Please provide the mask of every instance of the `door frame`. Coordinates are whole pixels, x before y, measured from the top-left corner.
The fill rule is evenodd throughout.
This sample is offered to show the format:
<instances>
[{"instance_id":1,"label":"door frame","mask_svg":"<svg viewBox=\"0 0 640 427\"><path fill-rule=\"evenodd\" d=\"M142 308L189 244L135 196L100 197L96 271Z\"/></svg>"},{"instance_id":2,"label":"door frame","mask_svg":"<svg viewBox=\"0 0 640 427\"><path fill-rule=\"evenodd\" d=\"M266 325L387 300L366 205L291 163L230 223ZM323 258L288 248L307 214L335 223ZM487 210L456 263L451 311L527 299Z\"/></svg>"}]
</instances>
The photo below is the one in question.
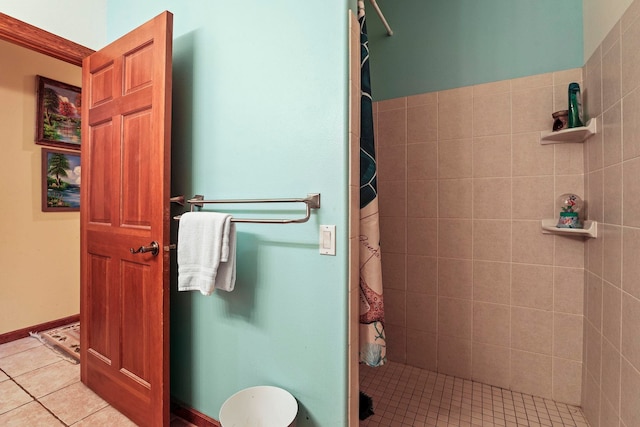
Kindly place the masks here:
<instances>
[{"instance_id":1,"label":"door frame","mask_svg":"<svg viewBox=\"0 0 640 427\"><path fill-rule=\"evenodd\" d=\"M87 56L95 52L95 51L72 41L56 35L0 12L0 40L4 40L37 52L78 66L82 68L82 60Z\"/></svg>"}]
</instances>

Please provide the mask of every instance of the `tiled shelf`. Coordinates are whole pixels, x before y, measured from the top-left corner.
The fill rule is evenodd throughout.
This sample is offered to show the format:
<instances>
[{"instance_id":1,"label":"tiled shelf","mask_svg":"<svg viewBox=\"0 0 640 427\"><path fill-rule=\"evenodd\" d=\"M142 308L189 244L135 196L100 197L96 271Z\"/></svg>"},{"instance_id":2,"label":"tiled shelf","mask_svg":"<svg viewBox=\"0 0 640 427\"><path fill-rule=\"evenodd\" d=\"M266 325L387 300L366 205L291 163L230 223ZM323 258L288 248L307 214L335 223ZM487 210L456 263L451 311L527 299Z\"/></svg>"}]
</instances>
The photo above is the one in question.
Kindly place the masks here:
<instances>
[{"instance_id":1,"label":"tiled shelf","mask_svg":"<svg viewBox=\"0 0 640 427\"><path fill-rule=\"evenodd\" d=\"M584 228L580 229L574 228L560 228L556 227L557 219L544 219L541 221L542 233L547 234L555 234L568 235L588 237L593 238L597 238L597 222L588 220L584 222Z\"/></svg>"},{"instance_id":2,"label":"tiled shelf","mask_svg":"<svg viewBox=\"0 0 640 427\"><path fill-rule=\"evenodd\" d=\"M582 143L590 136L596 133L596 121L593 119L588 122L586 126L571 128L553 132L541 132L540 140L540 144L544 145L548 144L567 143Z\"/></svg>"}]
</instances>

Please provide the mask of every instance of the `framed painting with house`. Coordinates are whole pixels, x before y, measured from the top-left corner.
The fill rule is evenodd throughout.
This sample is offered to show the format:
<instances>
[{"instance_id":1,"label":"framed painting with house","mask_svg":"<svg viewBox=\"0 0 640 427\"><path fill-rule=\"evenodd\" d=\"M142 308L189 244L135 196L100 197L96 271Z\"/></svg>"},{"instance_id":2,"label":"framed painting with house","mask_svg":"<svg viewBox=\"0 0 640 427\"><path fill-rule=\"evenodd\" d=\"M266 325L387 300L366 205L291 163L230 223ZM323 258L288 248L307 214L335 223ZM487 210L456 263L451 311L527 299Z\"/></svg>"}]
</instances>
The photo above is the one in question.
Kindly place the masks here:
<instances>
[{"instance_id":1,"label":"framed painting with house","mask_svg":"<svg viewBox=\"0 0 640 427\"><path fill-rule=\"evenodd\" d=\"M81 88L37 75L37 99L36 144L74 150L80 150L81 144Z\"/></svg>"},{"instance_id":2,"label":"framed painting with house","mask_svg":"<svg viewBox=\"0 0 640 427\"><path fill-rule=\"evenodd\" d=\"M81 163L80 153L76 151L67 151L55 149L42 148L42 211L49 212L80 211L80 204Z\"/></svg>"}]
</instances>

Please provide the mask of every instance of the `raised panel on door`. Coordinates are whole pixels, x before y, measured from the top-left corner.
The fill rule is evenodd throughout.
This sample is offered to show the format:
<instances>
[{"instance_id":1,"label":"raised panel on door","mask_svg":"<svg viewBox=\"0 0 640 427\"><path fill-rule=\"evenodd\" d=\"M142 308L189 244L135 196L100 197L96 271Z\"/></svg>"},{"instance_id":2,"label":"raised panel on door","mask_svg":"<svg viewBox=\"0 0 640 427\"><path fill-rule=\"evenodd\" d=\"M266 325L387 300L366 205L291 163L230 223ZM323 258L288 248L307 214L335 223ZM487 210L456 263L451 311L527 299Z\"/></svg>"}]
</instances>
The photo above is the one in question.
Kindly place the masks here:
<instances>
[{"instance_id":1,"label":"raised panel on door","mask_svg":"<svg viewBox=\"0 0 640 427\"><path fill-rule=\"evenodd\" d=\"M123 261L121 266L122 270L121 280L122 304L121 326L132 325L128 327L122 327L122 351L120 355L121 360L120 367L131 379L148 388L151 380L149 374L150 370L149 363L149 315L145 298L152 292L148 289L152 286L149 266L131 261Z\"/></svg>"},{"instance_id":2,"label":"raised panel on door","mask_svg":"<svg viewBox=\"0 0 640 427\"><path fill-rule=\"evenodd\" d=\"M150 157L152 146L150 142L151 136L149 132L151 125L152 112L149 108L123 117L122 132L122 139L123 143L121 148L123 158L122 167L123 187L121 192L122 196L122 225L149 228L151 224L152 197L151 190L151 178L154 171L142 160Z\"/></svg>"},{"instance_id":3,"label":"raised panel on door","mask_svg":"<svg viewBox=\"0 0 640 427\"><path fill-rule=\"evenodd\" d=\"M88 210L90 214L89 221L95 223L110 224L112 220L112 215L111 211L112 203L111 199L114 195L113 175L114 167L111 154L112 150L113 128L111 120L94 126L91 131L92 135L89 142L85 142L84 153L89 157L90 171L93 179L85 180L85 185L89 185L89 194L93 195L87 200L90 205Z\"/></svg>"},{"instance_id":4,"label":"raised panel on door","mask_svg":"<svg viewBox=\"0 0 640 427\"><path fill-rule=\"evenodd\" d=\"M111 354L109 340L109 330L108 305L110 300L109 293L108 279L110 267L110 261L109 257L90 254L88 258L88 265L90 281L90 285L88 288L89 298L88 296L89 304L87 308L93 321L86 325L82 324L82 328L86 327L88 332L85 344L91 352L100 357L103 357L106 362L110 364Z\"/></svg>"}]
</instances>

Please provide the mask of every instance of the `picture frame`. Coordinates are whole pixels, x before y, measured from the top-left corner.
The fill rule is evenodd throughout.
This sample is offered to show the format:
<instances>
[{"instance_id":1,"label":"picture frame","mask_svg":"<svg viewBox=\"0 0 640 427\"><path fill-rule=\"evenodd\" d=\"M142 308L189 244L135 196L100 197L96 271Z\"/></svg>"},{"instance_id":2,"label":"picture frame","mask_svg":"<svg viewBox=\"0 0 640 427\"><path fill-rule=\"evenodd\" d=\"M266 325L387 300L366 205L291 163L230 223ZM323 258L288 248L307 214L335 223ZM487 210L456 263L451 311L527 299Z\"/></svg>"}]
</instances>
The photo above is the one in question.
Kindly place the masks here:
<instances>
[{"instance_id":1,"label":"picture frame","mask_svg":"<svg viewBox=\"0 0 640 427\"><path fill-rule=\"evenodd\" d=\"M37 105L36 128L36 144L74 150L80 150L81 146L81 88L37 75Z\"/></svg>"},{"instance_id":2,"label":"picture frame","mask_svg":"<svg viewBox=\"0 0 640 427\"><path fill-rule=\"evenodd\" d=\"M42 212L57 212L80 211L80 195L81 161L80 152L56 149L42 148Z\"/></svg>"}]
</instances>

